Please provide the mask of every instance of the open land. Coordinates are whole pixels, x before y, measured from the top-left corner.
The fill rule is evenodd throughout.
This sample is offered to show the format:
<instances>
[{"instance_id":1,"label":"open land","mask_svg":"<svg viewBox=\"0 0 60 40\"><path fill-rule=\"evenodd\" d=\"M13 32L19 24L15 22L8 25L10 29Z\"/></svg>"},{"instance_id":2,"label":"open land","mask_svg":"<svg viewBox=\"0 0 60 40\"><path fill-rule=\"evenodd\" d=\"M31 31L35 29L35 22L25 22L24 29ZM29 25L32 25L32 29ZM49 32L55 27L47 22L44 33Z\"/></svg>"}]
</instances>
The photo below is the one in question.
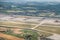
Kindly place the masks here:
<instances>
[{"instance_id":1,"label":"open land","mask_svg":"<svg viewBox=\"0 0 60 40\"><path fill-rule=\"evenodd\" d=\"M24 37L21 36L22 34L25 34L21 30L24 30L24 29L31 29L31 30L36 30L39 35L44 35L46 38L49 38L54 40L60 40L60 32L59 31L60 31L60 19L59 18L46 18L46 17L31 17L31 16L20 16L18 15L16 16L16 15L4 15L4 14L2 14L0 15L0 31L1 33L0 33L0 37L2 37L8 39L8 40L13 40L14 39L14 40L24 40ZM20 36L17 36L17 35L20 35ZM2 34L3 36L1 36ZM11 37L11 39L9 39ZM53 36L56 36L56 37ZM8 38L7 38L8 37ZM21 37L21 38L20 37ZM53 38L52 37L53 37ZM55 38L55 39L54 39Z\"/></svg>"}]
</instances>

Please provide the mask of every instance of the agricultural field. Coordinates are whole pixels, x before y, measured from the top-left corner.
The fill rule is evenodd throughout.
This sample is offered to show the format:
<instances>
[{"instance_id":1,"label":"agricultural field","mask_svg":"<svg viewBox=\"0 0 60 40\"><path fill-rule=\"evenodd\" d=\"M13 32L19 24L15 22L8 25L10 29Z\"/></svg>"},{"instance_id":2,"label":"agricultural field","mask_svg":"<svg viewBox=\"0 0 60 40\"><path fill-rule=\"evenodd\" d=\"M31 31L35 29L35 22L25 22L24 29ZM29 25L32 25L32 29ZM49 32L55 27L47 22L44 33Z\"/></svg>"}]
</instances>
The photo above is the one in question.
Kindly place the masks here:
<instances>
[{"instance_id":1,"label":"agricultural field","mask_svg":"<svg viewBox=\"0 0 60 40\"><path fill-rule=\"evenodd\" d=\"M29 40L30 39L30 40L40 40L41 39L42 40L42 39L47 39L47 40L49 39L52 40L49 38L48 37L53 36L54 34L59 34L60 35L60 32L59 31L60 31L60 27L59 27L60 25L59 25L60 23L57 22L55 22L55 20L52 19L48 21L47 21L49 18L43 18L43 17L29 17L29 16L26 16L24 17L24 16L17 16L17 17L16 16L13 16L13 17L8 16L8 17L4 15L4 17L0 18L0 37L6 40L13 40L14 39L14 40ZM16 19L18 19L17 21ZM1 36L2 34L3 36ZM7 36L7 37L4 37ZM59 20L57 19L57 20ZM53 21L51 22L51 21ZM7 19L6 18L7 18ZM50 22L50 23L49 22ZM57 23L58 23L58 24ZM11 37L12 37L12 38ZM11 39L10 38L11 38Z\"/></svg>"},{"instance_id":2,"label":"agricultural field","mask_svg":"<svg viewBox=\"0 0 60 40\"><path fill-rule=\"evenodd\" d=\"M59 2L55 2L58 0L52 1L48 1L50 0L46 1L48 0L45 1L45 0L41 2L41 0L37 1L39 0L23 0L25 1L21 0L1 0L0 3L0 40L60 40L60 2L58 1Z\"/></svg>"}]
</instances>

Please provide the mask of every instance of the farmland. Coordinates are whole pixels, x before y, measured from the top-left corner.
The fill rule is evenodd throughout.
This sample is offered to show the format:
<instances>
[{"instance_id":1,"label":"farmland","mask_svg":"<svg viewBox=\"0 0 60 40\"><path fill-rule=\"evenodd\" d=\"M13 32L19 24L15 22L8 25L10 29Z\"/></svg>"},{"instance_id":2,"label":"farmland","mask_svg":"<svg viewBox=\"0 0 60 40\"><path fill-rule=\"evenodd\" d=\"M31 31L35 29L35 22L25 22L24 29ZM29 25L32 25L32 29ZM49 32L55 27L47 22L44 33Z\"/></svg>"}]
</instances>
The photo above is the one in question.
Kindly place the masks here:
<instances>
[{"instance_id":1,"label":"farmland","mask_svg":"<svg viewBox=\"0 0 60 40\"><path fill-rule=\"evenodd\" d=\"M10 15L8 16L6 15L1 16L1 18L0 18L0 33L4 34L4 35L8 35L8 36L11 35L11 36L14 36L12 37L14 39L14 37L18 37L16 39L22 38L22 40L24 39L26 39L27 36L26 35L30 35L32 37L31 40L38 40L39 39L39 37L43 35L43 37L46 37L47 38L47 37L53 36L54 34L59 34L60 35L60 32L59 31L60 31L60 27L59 26L60 26L60 23L59 22L56 22L56 19L55 18L54 19L53 18L50 18L50 21L49 18L44 18L44 17L30 17L30 16L19 16L18 14L17 16L13 16L12 17ZM6 39L10 40L7 37ZM57 20L59 20L58 18ZM47 21L48 19L49 21ZM35 34L35 32L37 33ZM33 35L35 35L34 37ZM2 37L5 38L5 37ZM53 21L51 22L51 21ZM40 23L42 23L40 24ZM35 39L35 38L37 38ZM6 19L7 18L7 19ZM54 19L55 19L55 20ZM50 22L50 23L49 22ZM30 33L29 32L30 32ZM39 36L38 36L39 35ZM38 38L37 37L38 37ZM11 39L12 40L12 39Z\"/></svg>"}]
</instances>

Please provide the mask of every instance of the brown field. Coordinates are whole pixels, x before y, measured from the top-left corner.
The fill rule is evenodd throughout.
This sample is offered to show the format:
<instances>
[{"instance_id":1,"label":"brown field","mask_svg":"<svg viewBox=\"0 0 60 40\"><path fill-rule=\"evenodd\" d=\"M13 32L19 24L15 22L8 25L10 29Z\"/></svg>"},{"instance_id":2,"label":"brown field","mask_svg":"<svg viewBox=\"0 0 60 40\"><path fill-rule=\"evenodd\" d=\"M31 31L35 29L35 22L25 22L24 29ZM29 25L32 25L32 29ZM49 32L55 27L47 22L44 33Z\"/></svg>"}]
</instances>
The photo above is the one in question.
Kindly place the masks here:
<instances>
[{"instance_id":1,"label":"brown field","mask_svg":"<svg viewBox=\"0 0 60 40\"><path fill-rule=\"evenodd\" d=\"M25 40L22 38L18 38L14 36L8 35L1 33L0 32L0 37L4 38L8 40Z\"/></svg>"}]
</instances>

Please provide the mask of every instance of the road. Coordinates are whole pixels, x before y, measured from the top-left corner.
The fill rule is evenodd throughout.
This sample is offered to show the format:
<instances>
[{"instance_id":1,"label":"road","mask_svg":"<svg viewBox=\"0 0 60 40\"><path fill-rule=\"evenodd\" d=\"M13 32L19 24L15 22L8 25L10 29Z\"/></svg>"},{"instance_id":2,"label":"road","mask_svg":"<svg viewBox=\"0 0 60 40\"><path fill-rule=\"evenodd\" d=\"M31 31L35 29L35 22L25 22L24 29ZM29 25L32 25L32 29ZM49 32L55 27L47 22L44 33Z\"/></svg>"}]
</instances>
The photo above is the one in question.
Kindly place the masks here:
<instances>
[{"instance_id":1,"label":"road","mask_svg":"<svg viewBox=\"0 0 60 40\"><path fill-rule=\"evenodd\" d=\"M34 29L38 27L44 23L45 21L45 19L42 19L42 21L34 27L30 29Z\"/></svg>"}]
</instances>

